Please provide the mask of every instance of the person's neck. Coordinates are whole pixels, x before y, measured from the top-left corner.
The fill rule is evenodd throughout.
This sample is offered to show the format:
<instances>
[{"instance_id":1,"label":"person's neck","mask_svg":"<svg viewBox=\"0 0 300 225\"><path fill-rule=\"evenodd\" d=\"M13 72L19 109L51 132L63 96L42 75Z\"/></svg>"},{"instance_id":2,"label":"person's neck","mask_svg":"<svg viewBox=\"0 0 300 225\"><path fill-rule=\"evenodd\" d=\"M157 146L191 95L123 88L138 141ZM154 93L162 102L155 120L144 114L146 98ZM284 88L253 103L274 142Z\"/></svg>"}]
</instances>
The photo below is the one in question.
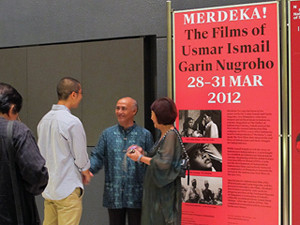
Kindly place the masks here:
<instances>
[{"instance_id":1,"label":"person's neck","mask_svg":"<svg viewBox=\"0 0 300 225\"><path fill-rule=\"evenodd\" d=\"M120 126L123 127L124 130L126 130L134 125L134 121L130 122L129 122L125 124L121 124L119 123Z\"/></svg>"},{"instance_id":2,"label":"person's neck","mask_svg":"<svg viewBox=\"0 0 300 225\"><path fill-rule=\"evenodd\" d=\"M164 136L169 130L174 129L174 125L164 125L160 128L161 134L161 135L160 139L164 137Z\"/></svg>"},{"instance_id":3,"label":"person's neck","mask_svg":"<svg viewBox=\"0 0 300 225\"><path fill-rule=\"evenodd\" d=\"M8 120L9 119L7 115L8 114L4 114L0 113L0 117L4 118Z\"/></svg>"},{"instance_id":4,"label":"person's neck","mask_svg":"<svg viewBox=\"0 0 300 225\"><path fill-rule=\"evenodd\" d=\"M59 100L57 103L57 105L62 105L66 106L70 111L71 109L72 108L70 103L67 101L63 100Z\"/></svg>"}]
</instances>

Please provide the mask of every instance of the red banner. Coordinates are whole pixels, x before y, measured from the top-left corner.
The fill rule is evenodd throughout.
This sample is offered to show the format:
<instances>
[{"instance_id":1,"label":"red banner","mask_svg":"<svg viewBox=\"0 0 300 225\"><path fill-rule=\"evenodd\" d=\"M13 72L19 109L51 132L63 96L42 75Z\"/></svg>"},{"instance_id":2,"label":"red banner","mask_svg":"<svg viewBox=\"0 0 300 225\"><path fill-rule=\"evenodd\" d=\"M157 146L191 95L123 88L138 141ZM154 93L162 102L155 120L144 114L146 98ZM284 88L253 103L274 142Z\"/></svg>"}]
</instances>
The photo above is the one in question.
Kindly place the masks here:
<instances>
[{"instance_id":1,"label":"red banner","mask_svg":"<svg viewBox=\"0 0 300 225\"><path fill-rule=\"evenodd\" d=\"M276 2L264 4L256 4L242 5L218 8L188 10L174 12L173 18L174 58L174 81L175 99L179 112L179 117L176 122L191 160L191 181L189 185L183 179L183 217L182 224L279 224L279 92L279 43L278 6Z\"/></svg>"},{"instance_id":2,"label":"red banner","mask_svg":"<svg viewBox=\"0 0 300 225\"><path fill-rule=\"evenodd\" d=\"M299 64L300 56L300 46L299 42L300 36L300 1L291 1L290 4L290 54L290 62L291 90L291 120L292 134L291 145L292 179L292 194L291 198L292 206L292 220L293 224L298 224L300 220L300 214L296 211L300 203L300 195L299 191L300 185L299 175L300 171L300 124L298 119L298 115L300 115L300 108L299 104L300 94L299 88L300 80L299 72L300 74L300 62Z\"/></svg>"}]
</instances>

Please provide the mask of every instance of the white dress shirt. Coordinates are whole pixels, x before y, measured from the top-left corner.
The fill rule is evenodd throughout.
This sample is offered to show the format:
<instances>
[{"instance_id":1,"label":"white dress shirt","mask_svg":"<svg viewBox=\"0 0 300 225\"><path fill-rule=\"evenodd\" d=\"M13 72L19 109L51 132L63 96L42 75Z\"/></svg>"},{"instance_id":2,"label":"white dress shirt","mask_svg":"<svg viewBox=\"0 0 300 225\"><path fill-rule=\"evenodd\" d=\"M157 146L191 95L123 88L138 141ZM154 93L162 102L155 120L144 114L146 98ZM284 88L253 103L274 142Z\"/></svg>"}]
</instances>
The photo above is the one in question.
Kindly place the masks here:
<instances>
[{"instance_id":1,"label":"white dress shirt","mask_svg":"<svg viewBox=\"0 0 300 225\"><path fill-rule=\"evenodd\" d=\"M218 129L217 125L212 121L211 121L206 125L205 130L205 137L214 138L219 138Z\"/></svg>"},{"instance_id":2,"label":"white dress shirt","mask_svg":"<svg viewBox=\"0 0 300 225\"><path fill-rule=\"evenodd\" d=\"M42 195L45 199L58 200L68 197L77 187L83 188L81 172L89 169L90 163L87 152L86 135L82 123L76 116L72 115L69 109L63 105L53 105L51 110L42 118L38 125L37 131L38 133L38 145L42 155L46 161L46 166L49 172L49 181L47 186Z\"/></svg>"}]
</instances>

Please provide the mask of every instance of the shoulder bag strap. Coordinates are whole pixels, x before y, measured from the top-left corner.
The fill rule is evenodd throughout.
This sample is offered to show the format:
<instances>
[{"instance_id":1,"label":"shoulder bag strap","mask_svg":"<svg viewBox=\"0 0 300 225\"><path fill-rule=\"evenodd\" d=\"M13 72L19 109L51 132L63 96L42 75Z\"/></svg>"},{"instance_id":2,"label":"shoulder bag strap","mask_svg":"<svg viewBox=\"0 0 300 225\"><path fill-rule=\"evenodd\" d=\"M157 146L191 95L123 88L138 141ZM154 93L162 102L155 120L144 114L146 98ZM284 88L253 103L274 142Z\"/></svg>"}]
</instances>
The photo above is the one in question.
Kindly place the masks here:
<instances>
[{"instance_id":1,"label":"shoulder bag strap","mask_svg":"<svg viewBox=\"0 0 300 225\"><path fill-rule=\"evenodd\" d=\"M181 136L176 128L174 128L175 132L176 133L182 148L182 152L181 155L182 159L188 160L187 161L187 168L188 174L187 179L187 183L189 186L190 176L190 165L189 160L190 160L185 148L185 147L182 141Z\"/></svg>"},{"instance_id":2,"label":"shoulder bag strap","mask_svg":"<svg viewBox=\"0 0 300 225\"><path fill-rule=\"evenodd\" d=\"M10 171L12 183L13 192L14 196L15 205L17 217L18 225L22 225L24 224L23 219L23 214L21 206L21 202L19 188L17 180L17 177L15 165L15 149L13 145L13 136L12 138L13 130L13 122L15 121L9 121L7 126L8 146L8 154L10 162Z\"/></svg>"}]
</instances>

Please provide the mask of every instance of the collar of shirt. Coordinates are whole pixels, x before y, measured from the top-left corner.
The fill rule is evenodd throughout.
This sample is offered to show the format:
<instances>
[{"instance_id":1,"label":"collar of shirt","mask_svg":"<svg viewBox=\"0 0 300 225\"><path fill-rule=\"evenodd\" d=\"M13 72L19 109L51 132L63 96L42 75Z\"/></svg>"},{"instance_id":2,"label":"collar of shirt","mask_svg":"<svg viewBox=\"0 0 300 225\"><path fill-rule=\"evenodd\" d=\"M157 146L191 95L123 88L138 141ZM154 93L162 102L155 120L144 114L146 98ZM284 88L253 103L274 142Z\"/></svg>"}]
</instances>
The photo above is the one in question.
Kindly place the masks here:
<instances>
[{"instance_id":1,"label":"collar of shirt","mask_svg":"<svg viewBox=\"0 0 300 225\"><path fill-rule=\"evenodd\" d=\"M53 104L52 109L53 110L65 110L71 113L70 109L68 108L64 105Z\"/></svg>"},{"instance_id":2,"label":"collar of shirt","mask_svg":"<svg viewBox=\"0 0 300 225\"><path fill-rule=\"evenodd\" d=\"M128 134L137 126L135 122L135 120L133 126L129 127L128 129L124 129L124 127L122 127L119 123L118 125L120 132L127 134Z\"/></svg>"},{"instance_id":3,"label":"collar of shirt","mask_svg":"<svg viewBox=\"0 0 300 225\"><path fill-rule=\"evenodd\" d=\"M211 126L212 123L213 125L213 121L209 121L211 122L207 123L205 127L207 127Z\"/></svg>"}]
</instances>

